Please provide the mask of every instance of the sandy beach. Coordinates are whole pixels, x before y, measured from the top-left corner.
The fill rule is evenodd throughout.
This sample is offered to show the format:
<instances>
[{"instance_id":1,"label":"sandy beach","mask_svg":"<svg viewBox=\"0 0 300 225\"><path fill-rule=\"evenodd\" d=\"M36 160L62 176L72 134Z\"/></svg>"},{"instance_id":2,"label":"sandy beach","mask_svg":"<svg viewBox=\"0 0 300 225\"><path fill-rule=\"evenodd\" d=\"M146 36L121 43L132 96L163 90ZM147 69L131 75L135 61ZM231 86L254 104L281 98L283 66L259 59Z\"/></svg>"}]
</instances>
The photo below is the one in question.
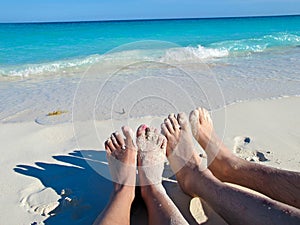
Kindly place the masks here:
<instances>
[{"instance_id":1,"label":"sandy beach","mask_svg":"<svg viewBox=\"0 0 300 225\"><path fill-rule=\"evenodd\" d=\"M109 120L93 121L99 137L97 142L92 139L88 129L83 129L90 121L80 123L81 130L74 135L74 124L70 122L47 124L42 125L34 121L13 122L1 120L0 129L1 157L1 176L0 191L1 209L0 224L92 224L97 215L102 211L108 201L112 185L109 179L107 163L101 139L110 135L115 130L111 130L109 124L113 122L117 126L122 122ZM237 103L227 106L224 110L212 111L212 116L217 132L223 139L226 145L239 156L247 160L278 168L296 171L300 171L300 129L300 97L288 97L278 99L260 100ZM190 224L204 223L211 224L223 224L226 223L204 204L201 206L199 199L192 199L181 192L176 182L171 179L165 179L164 184L169 194ZM134 129L142 123L150 124L158 128L163 118L146 117L136 119L132 118L128 123ZM132 224L147 224L138 222L146 215L140 201L137 199L132 209ZM48 119L59 120L60 114ZM225 113L225 128L219 124L224 124L224 111ZM84 140L78 146L78 139Z\"/></svg>"}]
</instances>

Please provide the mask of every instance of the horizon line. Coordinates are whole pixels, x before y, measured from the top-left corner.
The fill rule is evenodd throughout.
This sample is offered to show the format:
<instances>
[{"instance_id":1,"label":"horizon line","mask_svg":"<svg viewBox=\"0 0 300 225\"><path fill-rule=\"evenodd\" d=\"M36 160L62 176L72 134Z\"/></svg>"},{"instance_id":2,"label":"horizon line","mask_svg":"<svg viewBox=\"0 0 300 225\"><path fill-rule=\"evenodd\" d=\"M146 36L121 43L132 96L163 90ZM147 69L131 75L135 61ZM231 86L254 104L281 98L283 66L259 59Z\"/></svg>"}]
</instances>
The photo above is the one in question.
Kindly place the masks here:
<instances>
[{"instance_id":1,"label":"horizon line","mask_svg":"<svg viewBox=\"0 0 300 225\"><path fill-rule=\"evenodd\" d=\"M230 16L210 17L190 17L184 18L185 17L156 18L152 18L154 19L149 18L145 18L127 19L117 19L97 20L80 20L50 21L32 21L12 22L0 22L0 24L47 24L68 23L91 23L112 22L128 22L149 21L155 21L176 20L199 20L220 19L228 19L249 18L255 18L276 17L293 17L300 16L300 14L275 14L273 15L256 15L236 16Z\"/></svg>"}]
</instances>

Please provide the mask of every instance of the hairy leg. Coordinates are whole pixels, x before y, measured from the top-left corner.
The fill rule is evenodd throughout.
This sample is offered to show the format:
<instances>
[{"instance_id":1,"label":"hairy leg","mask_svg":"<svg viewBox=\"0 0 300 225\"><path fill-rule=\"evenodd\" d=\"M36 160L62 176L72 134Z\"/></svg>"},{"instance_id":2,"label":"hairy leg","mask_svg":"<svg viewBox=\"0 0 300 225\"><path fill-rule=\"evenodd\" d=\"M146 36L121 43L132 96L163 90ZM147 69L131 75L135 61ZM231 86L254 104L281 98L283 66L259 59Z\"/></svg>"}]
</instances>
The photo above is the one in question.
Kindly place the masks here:
<instances>
[{"instance_id":1,"label":"hairy leg","mask_svg":"<svg viewBox=\"0 0 300 225\"><path fill-rule=\"evenodd\" d=\"M214 131L212 122L209 113L204 108L199 108L191 112L190 117L190 121L194 137L206 152L208 156L208 160L209 168L216 177L223 181L238 184L249 188L255 190L281 202L300 208L300 173L278 169L246 161L234 155L222 142L217 136Z\"/></svg>"},{"instance_id":2,"label":"hairy leg","mask_svg":"<svg viewBox=\"0 0 300 225\"><path fill-rule=\"evenodd\" d=\"M98 217L94 223L94 225L130 225L130 211L131 205L134 199L136 178L136 158L137 152L133 142L132 135L132 130L128 127L124 126L122 129L125 139L118 133L113 133L109 139L105 143L105 147L109 164L111 174L114 184L114 189L113 189L110 201L107 206L104 210Z\"/></svg>"},{"instance_id":3,"label":"hairy leg","mask_svg":"<svg viewBox=\"0 0 300 225\"><path fill-rule=\"evenodd\" d=\"M142 125L138 128L137 135L138 157L138 161L139 183L141 187L141 194L147 207L149 220L149 225L153 225L162 224L166 225L168 224L177 225L175 224L181 225L188 224L183 217L175 205L172 201L168 196L161 182L162 180L162 175L164 167L165 154L166 150L166 141L165 137L152 128L148 128L146 125Z\"/></svg>"},{"instance_id":4,"label":"hairy leg","mask_svg":"<svg viewBox=\"0 0 300 225\"><path fill-rule=\"evenodd\" d=\"M162 131L168 140L167 149L167 155L173 170L176 171L176 177L180 186L185 193L194 196L198 196L202 198L221 216L230 224L298 224L300 221L300 210L288 205L263 197L254 195L232 187L223 183L214 176L208 169L204 169L200 167L201 159L196 153L192 142L192 134L185 114L179 114L176 118L172 113L162 126ZM190 159L186 158L190 155ZM186 162L183 166L182 162Z\"/></svg>"}]
</instances>

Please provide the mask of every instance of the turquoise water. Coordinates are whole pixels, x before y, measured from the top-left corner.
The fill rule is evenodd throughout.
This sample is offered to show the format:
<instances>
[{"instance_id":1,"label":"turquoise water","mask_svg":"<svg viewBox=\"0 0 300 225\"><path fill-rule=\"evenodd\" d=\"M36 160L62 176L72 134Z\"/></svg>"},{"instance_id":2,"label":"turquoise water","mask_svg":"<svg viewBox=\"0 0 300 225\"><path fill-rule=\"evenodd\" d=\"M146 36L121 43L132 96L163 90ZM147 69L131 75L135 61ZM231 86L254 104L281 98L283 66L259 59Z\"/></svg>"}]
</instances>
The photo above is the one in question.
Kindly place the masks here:
<instances>
[{"instance_id":1,"label":"turquoise water","mask_svg":"<svg viewBox=\"0 0 300 225\"><path fill-rule=\"evenodd\" d=\"M121 111L131 106L130 117L166 115L172 111L189 111L197 105L217 110L235 102L289 96L300 96L300 16L281 17L173 20L103 22L22 24L0 24L0 120L7 121L34 120L40 123L53 123L45 120L45 114L59 109L73 113L75 98L78 111L85 110L81 115L90 115L96 105L95 115L100 115L99 120L122 116ZM70 114L65 114L66 118L60 117L64 121L71 121ZM178 99L185 96L183 101L174 101ZM192 99L193 106L186 104ZM77 88L83 84L83 90Z\"/></svg>"},{"instance_id":2,"label":"turquoise water","mask_svg":"<svg viewBox=\"0 0 300 225\"><path fill-rule=\"evenodd\" d=\"M0 75L5 76L27 76L49 72L56 73L66 69L93 63L104 53L123 44L144 40L156 40L172 42L182 47L182 51L188 51L197 57L203 59L225 58L242 56L279 49L295 48L300 45L300 16L288 16L286 17L236 18L220 19L200 19L178 20L134 21L106 22L59 23L23 24L0 24ZM176 55L180 58L185 56L181 54Z\"/></svg>"}]
</instances>

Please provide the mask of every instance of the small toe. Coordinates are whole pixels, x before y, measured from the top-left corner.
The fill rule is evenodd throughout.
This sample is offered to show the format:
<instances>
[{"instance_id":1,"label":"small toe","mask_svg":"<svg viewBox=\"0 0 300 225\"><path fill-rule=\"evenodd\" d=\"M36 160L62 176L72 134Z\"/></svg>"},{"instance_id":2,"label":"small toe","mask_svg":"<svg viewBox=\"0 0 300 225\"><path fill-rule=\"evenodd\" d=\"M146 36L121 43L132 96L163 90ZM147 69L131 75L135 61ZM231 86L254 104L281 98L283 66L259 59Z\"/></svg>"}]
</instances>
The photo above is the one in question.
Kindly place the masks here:
<instances>
[{"instance_id":1,"label":"small toe","mask_svg":"<svg viewBox=\"0 0 300 225\"><path fill-rule=\"evenodd\" d=\"M165 136L162 141L161 148L162 149L166 149L167 145L167 140Z\"/></svg>"},{"instance_id":2,"label":"small toe","mask_svg":"<svg viewBox=\"0 0 300 225\"><path fill-rule=\"evenodd\" d=\"M203 109L205 120L210 121L211 120L210 115L210 114L207 109L203 108Z\"/></svg>"},{"instance_id":3,"label":"small toe","mask_svg":"<svg viewBox=\"0 0 300 225\"><path fill-rule=\"evenodd\" d=\"M163 140L166 138L164 136L160 134L158 137L157 141L157 145L160 146L163 144Z\"/></svg>"},{"instance_id":4,"label":"small toe","mask_svg":"<svg viewBox=\"0 0 300 225\"><path fill-rule=\"evenodd\" d=\"M171 134L175 132L175 131L171 122L170 119L166 118L164 121L165 124L169 132L170 134L171 132Z\"/></svg>"},{"instance_id":5,"label":"small toe","mask_svg":"<svg viewBox=\"0 0 300 225\"><path fill-rule=\"evenodd\" d=\"M168 116L168 117L172 124L174 131L178 131L179 129L179 124L174 114L173 113Z\"/></svg>"},{"instance_id":6,"label":"small toe","mask_svg":"<svg viewBox=\"0 0 300 225\"><path fill-rule=\"evenodd\" d=\"M108 146L107 141L106 141L104 145L105 149L107 154L110 155L111 153L110 147Z\"/></svg>"},{"instance_id":7,"label":"small toe","mask_svg":"<svg viewBox=\"0 0 300 225\"><path fill-rule=\"evenodd\" d=\"M148 130L148 132L155 134L159 134L158 133L157 129L153 127L149 127Z\"/></svg>"},{"instance_id":8,"label":"small toe","mask_svg":"<svg viewBox=\"0 0 300 225\"><path fill-rule=\"evenodd\" d=\"M146 138L149 140L154 140L152 141L156 142L159 136L159 133L158 133L156 128L152 127L147 127L145 132L146 134Z\"/></svg>"},{"instance_id":9,"label":"small toe","mask_svg":"<svg viewBox=\"0 0 300 225\"><path fill-rule=\"evenodd\" d=\"M119 132L117 132L113 133L113 134L119 146L121 147L125 145L125 142L123 138Z\"/></svg>"},{"instance_id":10,"label":"small toe","mask_svg":"<svg viewBox=\"0 0 300 225\"><path fill-rule=\"evenodd\" d=\"M169 128L167 128L165 123L162 123L161 126L161 131L164 136L166 136L167 140L170 135L171 135L168 129Z\"/></svg>"},{"instance_id":11,"label":"small toe","mask_svg":"<svg viewBox=\"0 0 300 225\"><path fill-rule=\"evenodd\" d=\"M149 136L150 132L151 134L151 129L152 128L148 127L145 129L145 133L146 137Z\"/></svg>"},{"instance_id":12,"label":"small toe","mask_svg":"<svg viewBox=\"0 0 300 225\"><path fill-rule=\"evenodd\" d=\"M187 117L185 113L179 113L177 117L178 122L181 128L185 130L186 129L188 128L188 121Z\"/></svg>"},{"instance_id":13,"label":"small toe","mask_svg":"<svg viewBox=\"0 0 300 225\"><path fill-rule=\"evenodd\" d=\"M121 147L118 142L116 138L114 133L113 133L110 138L113 144L116 149L120 149Z\"/></svg>"},{"instance_id":14,"label":"small toe","mask_svg":"<svg viewBox=\"0 0 300 225\"><path fill-rule=\"evenodd\" d=\"M117 149L116 148L113 143L111 139L112 138L108 138L108 141L107 139L106 143L112 153L113 152Z\"/></svg>"}]
</instances>

